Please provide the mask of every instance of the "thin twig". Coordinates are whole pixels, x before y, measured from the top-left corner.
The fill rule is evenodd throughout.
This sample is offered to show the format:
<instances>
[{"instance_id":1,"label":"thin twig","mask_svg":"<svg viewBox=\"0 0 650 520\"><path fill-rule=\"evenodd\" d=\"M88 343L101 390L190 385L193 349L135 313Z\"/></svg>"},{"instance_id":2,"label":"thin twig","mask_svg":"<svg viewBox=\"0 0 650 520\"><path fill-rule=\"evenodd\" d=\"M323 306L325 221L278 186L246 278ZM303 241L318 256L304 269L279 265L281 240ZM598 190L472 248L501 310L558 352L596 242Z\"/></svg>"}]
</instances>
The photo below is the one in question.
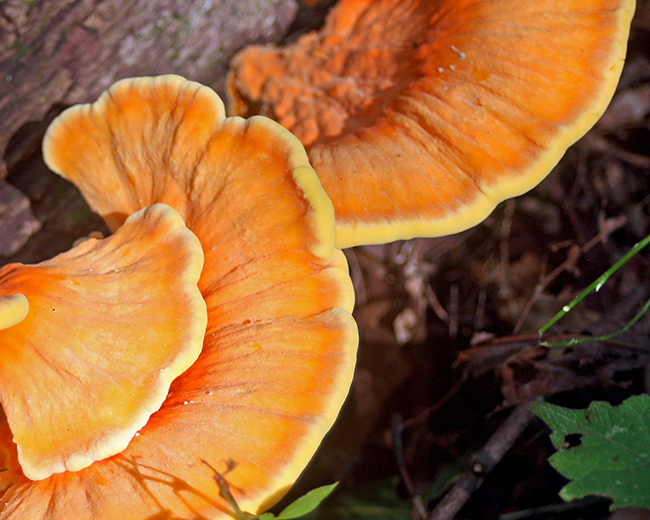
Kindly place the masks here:
<instances>
[{"instance_id":1,"label":"thin twig","mask_svg":"<svg viewBox=\"0 0 650 520\"><path fill-rule=\"evenodd\" d=\"M552 282L563 272L574 270L580 257L599 243L605 243L611 234L625 225L628 221L627 215L620 216L611 218L601 225L599 232L581 247L574 245L570 247L565 260L541 281L535 287L533 294L524 307L513 329L513 334L517 334L521 329L530 312L537 301Z\"/></svg>"},{"instance_id":2,"label":"thin twig","mask_svg":"<svg viewBox=\"0 0 650 520\"><path fill-rule=\"evenodd\" d=\"M416 425L424 423L431 415L435 413L448 403L458 392L462 386L468 379L468 373L465 371L448 392L444 396L431 406L422 411L420 414L403 422L402 429L409 428Z\"/></svg>"},{"instance_id":3,"label":"thin twig","mask_svg":"<svg viewBox=\"0 0 650 520\"><path fill-rule=\"evenodd\" d=\"M403 421L400 414L394 414L391 418L391 433L397 464L401 478L413 503L414 508L413 513L413 517L422 520L426 519L427 515L426 509L423 504L421 496L416 491L407 469L404 453L402 438Z\"/></svg>"},{"instance_id":4,"label":"thin twig","mask_svg":"<svg viewBox=\"0 0 650 520\"><path fill-rule=\"evenodd\" d=\"M588 497L583 499L577 499L567 503L553 504L530 509L526 510L503 514L498 517L498 520L527 520L543 518L554 518L561 514L574 511L578 511L583 514L575 516L584 517L586 508L597 506L606 506L612 501L605 497Z\"/></svg>"},{"instance_id":5,"label":"thin twig","mask_svg":"<svg viewBox=\"0 0 650 520\"><path fill-rule=\"evenodd\" d=\"M449 315L440 302L432 288L430 284L426 284L424 288L424 292L428 303L438 318L444 323L449 324Z\"/></svg>"},{"instance_id":6,"label":"thin twig","mask_svg":"<svg viewBox=\"0 0 650 520\"><path fill-rule=\"evenodd\" d=\"M566 259L541 281L537 284L530 299L526 303L513 329L513 334L517 335L521 329L530 312L541 296L550 284L561 274L566 271L574 269L582 251L579 247L575 245L569 248Z\"/></svg>"},{"instance_id":7,"label":"thin twig","mask_svg":"<svg viewBox=\"0 0 650 520\"><path fill-rule=\"evenodd\" d=\"M483 448L474 454L470 460L468 468L452 488L430 513L426 520L449 520L453 519L470 497L482 484L486 476L501 460L510 449L534 416L529 410L530 403L525 403L517 406L506 420L490 438Z\"/></svg>"},{"instance_id":8,"label":"thin twig","mask_svg":"<svg viewBox=\"0 0 650 520\"><path fill-rule=\"evenodd\" d=\"M507 302L512 302L514 291L512 285L512 281L510 261L510 240L512 229L513 219L516 208L516 204L514 199L509 199L505 204L503 217L501 224L499 235L499 263L501 275L500 294L502 298ZM509 314L512 315L514 308L512 303L507 304Z\"/></svg>"},{"instance_id":9,"label":"thin twig","mask_svg":"<svg viewBox=\"0 0 650 520\"><path fill-rule=\"evenodd\" d=\"M455 340L457 338L459 323L459 288L457 284L452 284L450 287L449 319L448 325L449 333L448 333L450 338Z\"/></svg>"},{"instance_id":10,"label":"thin twig","mask_svg":"<svg viewBox=\"0 0 650 520\"><path fill-rule=\"evenodd\" d=\"M593 282L579 293L569 304L565 306L542 327L539 330L540 337L547 331L560 319L575 306L593 291L598 291L609 278L619 270L619 268L636 255L641 250L650 244L650 235L647 235L646 237L633 246L633 248Z\"/></svg>"}]
</instances>

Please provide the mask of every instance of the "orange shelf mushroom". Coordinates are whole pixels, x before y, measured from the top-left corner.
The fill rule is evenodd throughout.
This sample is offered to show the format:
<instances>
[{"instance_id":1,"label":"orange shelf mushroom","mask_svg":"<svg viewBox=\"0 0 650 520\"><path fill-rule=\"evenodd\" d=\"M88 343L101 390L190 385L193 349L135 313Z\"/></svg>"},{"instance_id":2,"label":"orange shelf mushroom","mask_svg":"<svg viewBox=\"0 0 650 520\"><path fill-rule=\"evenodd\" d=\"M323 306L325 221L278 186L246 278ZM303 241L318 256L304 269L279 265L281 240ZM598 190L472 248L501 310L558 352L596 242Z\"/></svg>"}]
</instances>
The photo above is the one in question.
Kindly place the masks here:
<instances>
[{"instance_id":1,"label":"orange shelf mushroom","mask_svg":"<svg viewBox=\"0 0 650 520\"><path fill-rule=\"evenodd\" d=\"M224 476L242 510L258 514L279 500L302 471L336 417L348 391L353 374L358 338L352 315L353 291L343 253L334 248L334 209L309 164L301 143L280 125L264 118L226 118L222 102L212 90L177 76L121 80L93 104L69 108L50 127L44 141L44 157L51 168L72 181L113 230L119 231L127 214L159 201L175 208L203 245L205 264L198 284L207 305L208 321L203 348L196 362L173 382L165 401L123 451L78 471L67 471L36 482L22 477L0 497L0 519L125 520L151 518L233 518L232 507L221 498L211 469L202 460L224 474L233 460L237 465Z\"/></svg>"},{"instance_id":2,"label":"orange shelf mushroom","mask_svg":"<svg viewBox=\"0 0 650 520\"><path fill-rule=\"evenodd\" d=\"M66 470L75 471L123 450L134 435L160 407L174 379L192 365L200 353L207 320L206 306L197 285L203 265L203 253L199 242L172 208L160 204L133 214L114 235L104 240L89 239L69 251L37 265L10 264L0 269L0 321L20 308L21 319L11 320L0 332L0 401L16 444L22 473L31 479L42 479Z\"/></svg>"},{"instance_id":3,"label":"orange shelf mushroom","mask_svg":"<svg viewBox=\"0 0 650 520\"><path fill-rule=\"evenodd\" d=\"M611 99L623 66L634 0L341 0L331 11L321 32L304 35L286 48L250 46L234 58L228 80L230 110L237 115L263 114L281 123L301 139L337 214L337 247L455 233L482 221L499 202L531 189L547 175L568 148L597 121Z\"/></svg>"},{"instance_id":4,"label":"orange shelf mushroom","mask_svg":"<svg viewBox=\"0 0 650 520\"><path fill-rule=\"evenodd\" d=\"M0 468L4 469L0 473L0 495L8 488L12 486L19 480L22 475L20 464L18 460L17 448L14 442L4 411L0 408Z\"/></svg>"}]
</instances>

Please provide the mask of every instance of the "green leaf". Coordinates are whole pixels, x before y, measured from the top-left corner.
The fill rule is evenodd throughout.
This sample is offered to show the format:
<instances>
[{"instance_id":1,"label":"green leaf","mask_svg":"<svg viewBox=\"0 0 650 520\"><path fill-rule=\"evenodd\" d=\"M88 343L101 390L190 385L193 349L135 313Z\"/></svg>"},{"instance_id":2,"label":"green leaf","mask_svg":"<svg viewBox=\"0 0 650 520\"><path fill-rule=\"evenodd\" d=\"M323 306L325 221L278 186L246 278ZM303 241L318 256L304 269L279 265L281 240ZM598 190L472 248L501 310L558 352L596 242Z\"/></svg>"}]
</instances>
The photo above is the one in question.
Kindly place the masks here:
<instances>
[{"instance_id":1,"label":"green leaf","mask_svg":"<svg viewBox=\"0 0 650 520\"><path fill-rule=\"evenodd\" d=\"M357 488L353 491L338 494L333 499L313 513L308 516L309 520L411 520L412 510L412 503L408 500L401 499L395 491L397 479L386 479L371 482Z\"/></svg>"},{"instance_id":2,"label":"green leaf","mask_svg":"<svg viewBox=\"0 0 650 520\"><path fill-rule=\"evenodd\" d=\"M273 520L276 518L274 514L269 512L266 512L259 515L258 519L261 520Z\"/></svg>"},{"instance_id":3,"label":"green leaf","mask_svg":"<svg viewBox=\"0 0 650 520\"><path fill-rule=\"evenodd\" d=\"M305 520L413 520L413 503L410 499L400 497L397 492L399 477L395 476L388 478L371 481L349 490L339 493L325 504L308 516ZM474 450L470 450L452 464L443 466L438 469L435 480L427 485L426 489L422 491L421 498L425 503L441 498L465 469L467 460Z\"/></svg>"},{"instance_id":4,"label":"green leaf","mask_svg":"<svg viewBox=\"0 0 650 520\"><path fill-rule=\"evenodd\" d=\"M333 484L319 487L310 491L290 504L284 509L279 514L276 518L279 520L287 520L301 517L316 509L325 498L331 494L338 484L337 482Z\"/></svg>"},{"instance_id":5,"label":"green leaf","mask_svg":"<svg viewBox=\"0 0 650 520\"><path fill-rule=\"evenodd\" d=\"M590 495L608 496L614 499L610 509L625 506L634 506L650 508L650 395L632 396L616 408L604 402L592 402L587 410L574 410L546 403L535 403L530 409L553 429L550 437L553 444L559 451L552 455L549 461L554 468L571 481L560 492L560 496L566 501Z\"/></svg>"}]
</instances>

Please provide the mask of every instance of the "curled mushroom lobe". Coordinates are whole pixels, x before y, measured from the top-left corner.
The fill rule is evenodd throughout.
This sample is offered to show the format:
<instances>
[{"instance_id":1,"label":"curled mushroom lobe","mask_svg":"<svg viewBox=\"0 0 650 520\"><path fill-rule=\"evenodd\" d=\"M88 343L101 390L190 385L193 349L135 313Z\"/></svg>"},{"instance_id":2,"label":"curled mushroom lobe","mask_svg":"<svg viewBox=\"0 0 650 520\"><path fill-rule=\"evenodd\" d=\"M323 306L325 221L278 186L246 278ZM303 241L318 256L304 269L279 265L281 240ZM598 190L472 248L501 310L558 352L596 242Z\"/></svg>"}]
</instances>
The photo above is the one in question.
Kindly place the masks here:
<instances>
[{"instance_id":1,"label":"curled mushroom lobe","mask_svg":"<svg viewBox=\"0 0 650 520\"><path fill-rule=\"evenodd\" d=\"M44 157L49 167L75 184L94 210L104 218L115 235L105 240L132 240L124 235L141 208L171 206L202 247L204 264L195 286L207 311L207 326L194 360L180 352L176 339L163 338L177 347L174 354L188 361L189 368L174 376L161 402L131 434L112 434L112 420L106 415L98 439L109 436L104 448L84 450L69 458L50 436L55 462L36 462L21 476L10 449L5 459L14 471L0 500L0 519L57 519L232 518L233 507L220 496L213 469L223 474L240 509L257 515L279 500L304 468L335 419L350 387L359 337L351 313L354 297L344 255L336 248L333 209L299 141L279 125L265 118L226 118L222 102L211 89L172 75L119 81L91 105L72 106L51 124L44 141ZM59 303L50 308L29 296L34 274L27 266L18 272L23 283L7 288L7 294L24 294L30 304L25 319L3 331L20 330L21 348L15 347L10 369L20 370L21 357L39 357L31 346L31 326L46 335L54 314L67 320L46 351L58 362L39 361L61 387L54 390L66 398L76 390L76 401L82 401L84 387L89 404L72 414L70 433L52 432L72 441L85 430L85 417L98 423L94 412L140 383L163 372L149 358L164 357L157 344L162 338L148 338L150 328L165 333L168 321L182 317L199 322L198 310L178 299L173 287L181 276L172 264L183 263L182 252L172 253L151 242L140 260L106 269L105 276L116 278L126 271L140 282L120 297L111 290L113 282L96 280L109 293L88 306L85 294L71 304L62 303L76 279L61 276L49 282ZM54 430L66 427L56 407L66 403L37 403L30 392L45 385L36 372L25 384L14 408L26 411L15 419L0 393L13 435L37 413L47 415ZM106 303L122 298L132 303L131 309L100 331L95 326L89 306L102 316ZM68 330L76 313L90 320L80 328L109 345L96 356ZM83 243L62 257L89 278L88 264L81 261L100 245ZM131 332L121 322L132 323L134 346L128 351L117 350L115 339ZM147 282L142 271L165 271L160 280ZM165 257L157 270L148 258L154 254ZM139 250L134 241L116 249L131 252ZM95 363L102 379L95 389ZM50 315L31 314L36 305ZM24 459L24 450L18 441L18 460ZM0 457L7 439L0 436Z\"/></svg>"},{"instance_id":2,"label":"curled mushroom lobe","mask_svg":"<svg viewBox=\"0 0 650 520\"><path fill-rule=\"evenodd\" d=\"M69 251L38 265L9 264L0 271L0 289L3 301L20 296L30 307L21 321L0 331L0 399L16 444L22 472L31 479L42 479L62 471L75 471L123 450L134 435L160 407L173 380L195 362L201 350L207 320L206 307L197 285L204 261L200 242L185 226L179 215L168 206L159 204L133 214L114 235L104 240L88 239Z\"/></svg>"},{"instance_id":3,"label":"curled mushroom lobe","mask_svg":"<svg viewBox=\"0 0 650 520\"><path fill-rule=\"evenodd\" d=\"M232 60L228 82L229 108L234 115L263 114L283 124L302 140L312 164L334 204L337 222L337 246L342 247L458 232L482 221L499 202L531 189L547 175L568 148L596 122L612 98L624 61L635 0L341 0L330 12L322 31L304 35L290 45L280 48L253 46L244 50Z\"/></svg>"}]
</instances>

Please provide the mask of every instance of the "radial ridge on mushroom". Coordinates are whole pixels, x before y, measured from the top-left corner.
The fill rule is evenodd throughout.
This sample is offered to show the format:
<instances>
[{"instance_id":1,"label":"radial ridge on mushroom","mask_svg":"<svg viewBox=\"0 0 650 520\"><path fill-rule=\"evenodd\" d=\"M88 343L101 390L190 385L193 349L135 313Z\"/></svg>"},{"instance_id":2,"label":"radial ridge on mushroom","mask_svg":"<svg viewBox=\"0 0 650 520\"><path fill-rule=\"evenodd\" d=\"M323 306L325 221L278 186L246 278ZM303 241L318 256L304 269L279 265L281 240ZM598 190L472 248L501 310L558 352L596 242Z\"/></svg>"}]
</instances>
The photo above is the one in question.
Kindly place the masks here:
<instances>
[{"instance_id":1,"label":"radial ridge on mushroom","mask_svg":"<svg viewBox=\"0 0 650 520\"><path fill-rule=\"evenodd\" d=\"M300 138L323 185L333 202L337 221L337 247L459 232L483 220L499 202L531 189L547 175L568 148L596 122L612 98L624 61L635 0L341 0L330 12L321 32L306 34L284 48L252 46L240 52L232 62L227 86L231 113L246 116L257 112L276 120Z\"/></svg>"},{"instance_id":2,"label":"radial ridge on mushroom","mask_svg":"<svg viewBox=\"0 0 650 520\"><path fill-rule=\"evenodd\" d=\"M207 319L206 305L197 286L203 263L202 248L197 238L189 231L176 211L161 203L133 214L114 235L103 240L89 239L69 251L37 265L10 264L0 269L0 301L29 302L23 319L0 331L0 400L16 445L22 473L33 480L46 478L55 473L87 467L93 462L119 453L162 404L173 380L193 364L201 350Z\"/></svg>"},{"instance_id":3,"label":"radial ridge on mushroom","mask_svg":"<svg viewBox=\"0 0 650 520\"><path fill-rule=\"evenodd\" d=\"M299 141L281 126L265 118L226 118L223 103L211 89L172 75L119 81L91 105L72 107L53 122L44 140L44 156L50 168L72 181L112 230L120 230L126 215L160 201L176 209L203 245L205 264L198 284L208 308L208 323L202 351L195 363L174 381L164 402L123 451L78 471L60 473L36 482L21 478L0 497L0 518L103 520L158 518L233 518L232 508L220 495L211 470L202 460L224 474L233 460L236 465L225 476L241 510L260 514L282 497L304 468L335 419L350 387L359 337L351 313L354 297L344 255L334 247L334 211Z\"/></svg>"}]
</instances>

